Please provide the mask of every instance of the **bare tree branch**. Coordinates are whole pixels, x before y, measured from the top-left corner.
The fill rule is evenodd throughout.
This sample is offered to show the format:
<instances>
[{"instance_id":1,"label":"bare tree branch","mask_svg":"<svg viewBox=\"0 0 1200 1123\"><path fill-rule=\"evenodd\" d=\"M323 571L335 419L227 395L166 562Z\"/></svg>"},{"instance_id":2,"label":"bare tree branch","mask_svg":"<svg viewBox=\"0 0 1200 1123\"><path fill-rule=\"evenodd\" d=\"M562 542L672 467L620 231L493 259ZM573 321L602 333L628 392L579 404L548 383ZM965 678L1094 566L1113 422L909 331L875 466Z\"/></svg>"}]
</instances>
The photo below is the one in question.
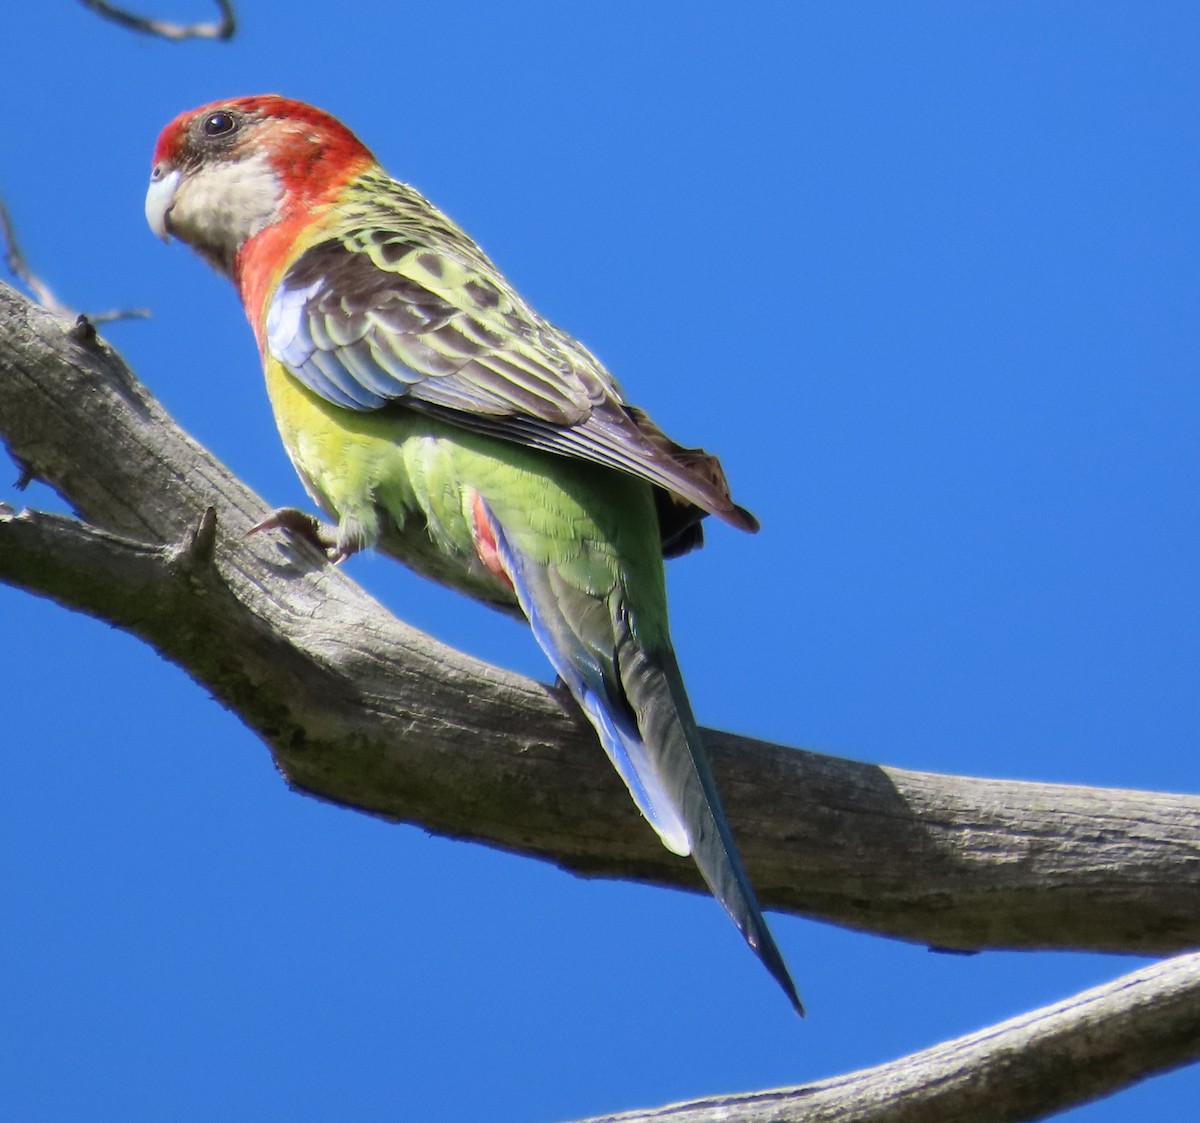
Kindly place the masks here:
<instances>
[{"instance_id":1,"label":"bare tree branch","mask_svg":"<svg viewBox=\"0 0 1200 1123\"><path fill-rule=\"evenodd\" d=\"M1083 1104L1157 1073L1163 1072L1200 1058L1200 954L1191 954L1149 966L1060 1002L882 1066L799 1087L695 1101L654 1110L591 1118L583 1123L816 1123L1015 1123Z\"/></svg>"},{"instance_id":2,"label":"bare tree branch","mask_svg":"<svg viewBox=\"0 0 1200 1123\"><path fill-rule=\"evenodd\" d=\"M79 0L83 5L98 14L128 29L176 41L192 38L230 40L236 32L236 18L231 0L216 0L220 13L220 19L207 23L182 24L139 16L102 0Z\"/></svg>"},{"instance_id":3,"label":"bare tree branch","mask_svg":"<svg viewBox=\"0 0 1200 1123\"><path fill-rule=\"evenodd\" d=\"M469 659L404 626L306 546L280 535L240 536L267 511L264 504L175 426L103 341L75 339L62 325L0 285L0 427L19 462L64 494L92 526L32 513L0 517L0 579L109 620L144 638L213 692L265 740L292 786L348 806L543 858L582 875L620 876L700 890L692 864L667 853L641 821L574 707L548 688ZM937 776L846 761L707 730L706 737L741 847L765 905L942 948L1078 948L1130 952L1172 952L1200 944L1200 798ZM180 548L209 507L218 514L201 550Z\"/></svg>"},{"instance_id":4,"label":"bare tree branch","mask_svg":"<svg viewBox=\"0 0 1200 1123\"><path fill-rule=\"evenodd\" d=\"M292 787L344 805L538 857L583 875L619 876L699 890L693 865L666 853L633 808L580 715L553 690L470 659L401 624L305 543L277 536L242 537L266 506L176 426L99 336L73 329L0 284L0 430L24 477L39 477L58 489L86 521L0 507L0 579L101 617L145 639L207 688L263 738ZM766 905L939 947L1089 948L1132 952L1178 950L1200 943L1200 798L937 776L884 768L704 731L744 855ZM1194 1059L1200 1046L1200 958L1189 956L1139 971L1096 991L886 1066L814 1085L613 1117L609 1121L924 1121L1032 1119Z\"/></svg>"},{"instance_id":5,"label":"bare tree branch","mask_svg":"<svg viewBox=\"0 0 1200 1123\"><path fill-rule=\"evenodd\" d=\"M78 321L81 315L58 300L47 284L33 272L19 246L10 214L4 202L0 198L0 241L4 246L5 262L12 275L25 285L40 305L55 315ZM149 311L134 309L130 310L113 310L84 317L94 323L101 323L124 319L149 317Z\"/></svg>"}]
</instances>

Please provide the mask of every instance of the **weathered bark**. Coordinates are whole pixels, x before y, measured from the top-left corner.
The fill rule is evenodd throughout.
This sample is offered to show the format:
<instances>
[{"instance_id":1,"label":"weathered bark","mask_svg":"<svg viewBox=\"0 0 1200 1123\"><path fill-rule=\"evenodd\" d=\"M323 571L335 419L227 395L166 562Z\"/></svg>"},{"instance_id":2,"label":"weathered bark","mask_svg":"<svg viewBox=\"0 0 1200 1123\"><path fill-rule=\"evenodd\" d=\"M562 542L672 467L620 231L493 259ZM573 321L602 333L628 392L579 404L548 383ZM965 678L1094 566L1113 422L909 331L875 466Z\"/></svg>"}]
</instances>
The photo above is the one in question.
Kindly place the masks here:
<instances>
[{"instance_id":1,"label":"weathered bark","mask_svg":"<svg viewBox=\"0 0 1200 1123\"><path fill-rule=\"evenodd\" d=\"M0 579L109 621L145 639L207 688L262 737L293 787L344 805L538 857L583 875L620 876L699 890L693 865L666 853L634 809L583 721L561 693L456 653L396 620L308 546L278 533L242 538L266 506L173 423L111 350L91 333L49 315L0 285L0 433L23 471L56 487L84 520L0 508ZM706 737L736 834L764 905L943 948L1077 948L1129 952L1175 952L1200 943L1200 798L928 775L874 766L706 730ZM1200 964L1187 957L1140 972L1065 1004L878 1069L806 1087L619 1118L701 1120L1012 1120L1036 1117L1194 1058L1200 1024Z\"/></svg>"},{"instance_id":2,"label":"weathered bark","mask_svg":"<svg viewBox=\"0 0 1200 1123\"><path fill-rule=\"evenodd\" d=\"M66 496L87 524L30 512L0 518L0 578L112 622L144 638L215 694L265 739L290 784L323 798L444 833L538 856L584 875L624 876L700 890L693 865L666 852L638 815L572 704L554 690L464 657L401 623L308 547L276 533L242 539L266 506L178 428L106 345L0 289L0 428L18 461ZM1200 942L1200 798L928 775L858 763L710 731L705 734L747 864L765 905L940 947L1079 948L1127 952L1172 952ZM181 547L209 507L216 512L215 540L191 552Z\"/></svg>"}]
</instances>

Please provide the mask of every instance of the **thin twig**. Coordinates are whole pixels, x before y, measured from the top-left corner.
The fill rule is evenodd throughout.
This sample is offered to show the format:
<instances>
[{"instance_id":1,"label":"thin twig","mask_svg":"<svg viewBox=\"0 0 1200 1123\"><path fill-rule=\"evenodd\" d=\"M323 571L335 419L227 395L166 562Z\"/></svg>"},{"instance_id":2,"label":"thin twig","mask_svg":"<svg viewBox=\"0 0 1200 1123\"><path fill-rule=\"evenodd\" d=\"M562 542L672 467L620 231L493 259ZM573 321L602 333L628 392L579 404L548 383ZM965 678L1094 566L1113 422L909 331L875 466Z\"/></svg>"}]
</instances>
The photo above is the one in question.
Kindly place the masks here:
<instances>
[{"instance_id":1,"label":"thin twig","mask_svg":"<svg viewBox=\"0 0 1200 1123\"><path fill-rule=\"evenodd\" d=\"M33 272L19 246L11 216L2 199L0 199L0 242L3 242L5 262L12 275L22 283L40 305L56 315L73 320L80 320L80 314L60 301L45 282ZM93 324L109 322L126 319L144 319L150 316L149 311L144 309L117 310L85 315L85 319Z\"/></svg>"},{"instance_id":2,"label":"thin twig","mask_svg":"<svg viewBox=\"0 0 1200 1123\"><path fill-rule=\"evenodd\" d=\"M139 16L114 6L103 0L79 0L83 5L98 14L128 29L176 41L193 38L228 40L234 36L236 29L236 19L231 0L216 0L222 16L218 21L206 23L182 24Z\"/></svg>"},{"instance_id":3,"label":"thin twig","mask_svg":"<svg viewBox=\"0 0 1200 1123\"><path fill-rule=\"evenodd\" d=\"M48 286L32 272L17 242L15 231L10 215L4 203L0 199L0 233L5 245L5 261L10 271L30 292L38 303L49 311L61 316L73 318L77 314L58 300Z\"/></svg>"}]
</instances>

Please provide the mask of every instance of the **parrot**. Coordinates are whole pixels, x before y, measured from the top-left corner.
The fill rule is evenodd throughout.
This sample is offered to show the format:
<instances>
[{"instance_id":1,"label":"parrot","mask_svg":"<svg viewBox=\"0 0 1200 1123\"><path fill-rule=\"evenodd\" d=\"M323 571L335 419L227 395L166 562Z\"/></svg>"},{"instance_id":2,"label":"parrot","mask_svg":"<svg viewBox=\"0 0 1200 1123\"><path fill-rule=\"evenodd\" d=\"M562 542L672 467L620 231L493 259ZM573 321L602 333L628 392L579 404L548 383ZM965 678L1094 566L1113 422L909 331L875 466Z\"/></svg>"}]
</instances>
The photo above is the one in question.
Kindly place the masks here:
<instances>
[{"instance_id":1,"label":"parrot","mask_svg":"<svg viewBox=\"0 0 1200 1123\"><path fill-rule=\"evenodd\" d=\"M145 204L146 221L161 240L179 239L235 284L257 341L274 418L288 455L312 500L336 525L332 530L292 507L277 511L253 529L283 528L309 537L333 563L372 546L434 580L527 621L555 672L578 703L638 808L669 851L693 858L706 883L798 1013L805 1010L762 912L728 824L669 635L664 561L700 547L708 514L742 531L758 531L757 519L734 501L720 462L704 450L678 445L626 398L614 378L580 342L539 316L463 229L412 187L391 177L352 131L323 110L275 94L217 101L176 116L158 137Z\"/></svg>"}]
</instances>

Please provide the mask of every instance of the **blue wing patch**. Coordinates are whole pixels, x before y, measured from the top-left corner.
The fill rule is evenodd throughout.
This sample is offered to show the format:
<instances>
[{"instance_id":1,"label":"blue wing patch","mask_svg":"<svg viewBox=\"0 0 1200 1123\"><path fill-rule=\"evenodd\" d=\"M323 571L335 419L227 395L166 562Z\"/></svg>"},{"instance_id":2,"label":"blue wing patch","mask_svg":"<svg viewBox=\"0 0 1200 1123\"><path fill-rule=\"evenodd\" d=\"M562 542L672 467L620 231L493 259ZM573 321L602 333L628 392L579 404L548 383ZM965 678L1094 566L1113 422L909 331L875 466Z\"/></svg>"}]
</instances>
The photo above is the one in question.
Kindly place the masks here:
<instances>
[{"instance_id":1,"label":"blue wing patch","mask_svg":"<svg viewBox=\"0 0 1200 1123\"><path fill-rule=\"evenodd\" d=\"M377 346L368 329L373 326L368 316L362 319L363 329L356 338L334 340L322 334L321 320L309 313L310 304L318 298L325 282L318 280L304 287L290 288L285 282L279 286L266 313L266 345L271 354L308 388L321 397L341 407L361 411L377 410L389 401L406 394L411 386L425 377L402 364L386 347Z\"/></svg>"}]
</instances>

